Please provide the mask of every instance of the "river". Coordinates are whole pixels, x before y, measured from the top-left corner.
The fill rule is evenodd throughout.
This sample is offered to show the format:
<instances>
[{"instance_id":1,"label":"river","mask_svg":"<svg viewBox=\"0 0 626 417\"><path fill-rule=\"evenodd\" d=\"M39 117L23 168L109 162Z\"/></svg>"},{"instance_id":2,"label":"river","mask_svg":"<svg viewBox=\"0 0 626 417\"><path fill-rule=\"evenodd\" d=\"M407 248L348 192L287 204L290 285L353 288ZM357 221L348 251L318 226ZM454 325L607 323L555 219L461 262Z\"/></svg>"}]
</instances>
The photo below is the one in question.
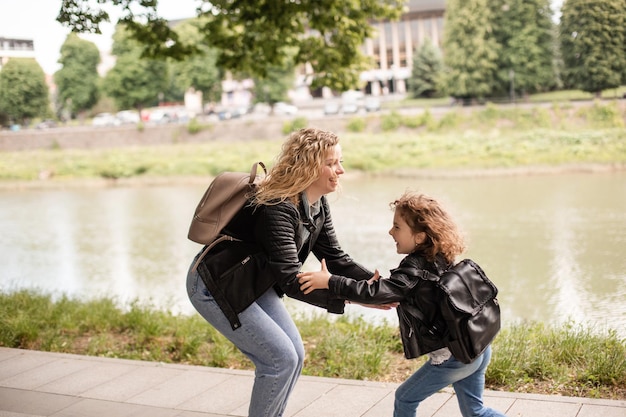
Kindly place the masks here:
<instances>
[{"instance_id":1,"label":"river","mask_svg":"<svg viewBox=\"0 0 626 417\"><path fill-rule=\"evenodd\" d=\"M342 181L342 191L329 196L334 223L343 246L355 259L385 276L401 260L388 233L392 218L389 203L407 189L421 191L441 200L457 220L468 237L468 256L477 261L498 287L504 326L526 320L555 324L570 321L601 330L611 327L626 338L626 172L617 172L434 179L417 179L390 177L348 177ZM0 289L7 292L27 287L52 294L83 298L109 296L126 305L134 301L144 302L176 313L194 314L183 287L189 262L201 246L186 239L190 218L205 187L196 185L9 190L0 190ZM398 323L394 311L381 311L352 305L347 307L347 314L378 322ZM294 300L287 300L290 309L297 315L320 311ZM318 262L309 259L303 269L318 268Z\"/></svg>"}]
</instances>

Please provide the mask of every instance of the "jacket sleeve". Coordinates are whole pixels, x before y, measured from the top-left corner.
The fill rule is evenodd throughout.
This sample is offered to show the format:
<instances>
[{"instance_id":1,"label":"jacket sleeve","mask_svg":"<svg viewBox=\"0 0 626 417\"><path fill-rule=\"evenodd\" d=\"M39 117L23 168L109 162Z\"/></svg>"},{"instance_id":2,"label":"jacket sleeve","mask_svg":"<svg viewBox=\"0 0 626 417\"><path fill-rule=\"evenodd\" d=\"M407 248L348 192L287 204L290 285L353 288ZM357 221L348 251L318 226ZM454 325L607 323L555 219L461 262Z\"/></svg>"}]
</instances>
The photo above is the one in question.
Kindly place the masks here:
<instances>
[{"instance_id":1,"label":"jacket sleeve","mask_svg":"<svg viewBox=\"0 0 626 417\"><path fill-rule=\"evenodd\" d=\"M300 291L300 285L296 276L301 270L302 264L299 259L296 238L299 218L296 208L289 204L281 204L274 206L266 206L255 225L255 233L259 242L268 256L269 272L274 275L276 283L282 292L291 297L319 307L326 308L328 312L342 314L344 310L344 301L330 295L329 290L315 291L306 295Z\"/></svg>"},{"instance_id":2,"label":"jacket sleeve","mask_svg":"<svg viewBox=\"0 0 626 417\"><path fill-rule=\"evenodd\" d=\"M332 275L329 281L329 290L334 294L348 300L366 304L383 304L404 301L412 289L417 285L418 281L409 277L400 270L394 270L389 278L382 278L370 284L362 279L361 281L343 276L336 275Z\"/></svg>"},{"instance_id":3,"label":"jacket sleeve","mask_svg":"<svg viewBox=\"0 0 626 417\"><path fill-rule=\"evenodd\" d=\"M342 249L337 238L333 224L328 203L325 197L322 197L322 210L324 210L325 219L320 232L313 246L312 251L318 260L325 259L327 267L330 273L349 277L356 280L369 280L374 274L374 273L355 261L346 253Z\"/></svg>"}]
</instances>

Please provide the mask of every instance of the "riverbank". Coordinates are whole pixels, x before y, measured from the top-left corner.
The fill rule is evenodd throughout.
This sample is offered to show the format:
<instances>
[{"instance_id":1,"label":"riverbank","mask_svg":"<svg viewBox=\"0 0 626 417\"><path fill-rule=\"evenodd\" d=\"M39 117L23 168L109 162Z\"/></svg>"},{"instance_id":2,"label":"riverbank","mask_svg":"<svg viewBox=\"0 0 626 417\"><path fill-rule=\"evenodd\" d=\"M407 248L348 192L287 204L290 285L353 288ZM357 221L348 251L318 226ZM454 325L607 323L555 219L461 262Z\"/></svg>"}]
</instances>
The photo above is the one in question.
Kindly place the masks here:
<instances>
[{"instance_id":1,"label":"riverbank","mask_svg":"<svg viewBox=\"0 0 626 417\"><path fill-rule=\"evenodd\" d=\"M398 169L382 174L374 174L361 171L352 171L344 174L344 178L355 178L381 175L400 178L421 179L486 178L490 177L556 175L572 173L580 173L591 174L621 172L626 171L626 163L586 164L579 163L556 166L538 166L503 168L454 170L440 169ZM140 187L186 185L208 185L213 176L138 176L126 178L103 178L63 179L51 177L34 180L8 180L0 181L0 190L58 189L122 187Z\"/></svg>"},{"instance_id":2,"label":"riverbank","mask_svg":"<svg viewBox=\"0 0 626 417\"><path fill-rule=\"evenodd\" d=\"M623 170L626 164L626 101L614 101L607 104L593 102L573 107L559 105L524 108L497 107L489 105L474 109L454 108L438 113L426 109L410 114L392 113L331 119L272 119L260 121L231 121L221 124L156 126L140 130L130 127L108 129L70 128L47 132L0 132L0 183L28 181L63 185L72 180L109 185L177 181L190 181L213 176L223 171L247 171L252 162L260 160L270 164L278 152L286 134L299 126L313 126L339 133L344 153L344 165L348 172L372 175L391 175L421 177L508 175L581 171Z\"/></svg>"},{"instance_id":3,"label":"riverbank","mask_svg":"<svg viewBox=\"0 0 626 417\"><path fill-rule=\"evenodd\" d=\"M252 369L251 363L228 341L198 316L177 315L137 303L125 309L119 308L113 299L102 297L87 302L63 296L57 299L32 291L19 291L12 293L0 293L0 346L16 348L161 362L209 366L232 369ZM571 324L558 328L535 323L527 323L503 329L493 343L493 357L486 376L486 387L493 390L626 400L626 342L611 331L600 333ZM404 360L398 329L390 326L377 326L360 319L339 318L331 322L324 316L296 318L305 346L307 357L303 375L388 382L402 382L423 363L424 357L417 360Z\"/></svg>"}]
</instances>

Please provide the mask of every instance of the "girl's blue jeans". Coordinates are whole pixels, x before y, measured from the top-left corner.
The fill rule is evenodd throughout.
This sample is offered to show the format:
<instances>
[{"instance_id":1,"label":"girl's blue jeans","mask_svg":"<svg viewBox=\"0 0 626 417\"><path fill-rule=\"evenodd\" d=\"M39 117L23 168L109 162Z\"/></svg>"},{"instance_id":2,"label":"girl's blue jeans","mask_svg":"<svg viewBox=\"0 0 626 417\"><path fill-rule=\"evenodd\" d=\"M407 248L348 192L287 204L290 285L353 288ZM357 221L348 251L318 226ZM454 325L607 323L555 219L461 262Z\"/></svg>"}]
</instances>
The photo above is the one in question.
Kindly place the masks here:
<instances>
[{"instance_id":1,"label":"girl's blue jeans","mask_svg":"<svg viewBox=\"0 0 626 417\"><path fill-rule=\"evenodd\" d=\"M249 358L255 364L255 376L249 408L249 417L279 417L283 415L289 396L301 372L305 354L300 334L287 310L275 290L271 288L238 316L242 326L234 331L197 272L190 269L187 278L187 291L191 302L202 317L219 331Z\"/></svg>"},{"instance_id":2,"label":"girl's blue jeans","mask_svg":"<svg viewBox=\"0 0 626 417\"><path fill-rule=\"evenodd\" d=\"M462 417L504 417L502 413L484 406L482 397L484 388L486 370L491 358L491 347L489 346L482 355L469 364L464 364L453 357L438 365L433 365L430 360L421 367L410 377L398 387L395 393L394 417L415 417L419 404L431 395L452 384L456 394Z\"/></svg>"}]
</instances>

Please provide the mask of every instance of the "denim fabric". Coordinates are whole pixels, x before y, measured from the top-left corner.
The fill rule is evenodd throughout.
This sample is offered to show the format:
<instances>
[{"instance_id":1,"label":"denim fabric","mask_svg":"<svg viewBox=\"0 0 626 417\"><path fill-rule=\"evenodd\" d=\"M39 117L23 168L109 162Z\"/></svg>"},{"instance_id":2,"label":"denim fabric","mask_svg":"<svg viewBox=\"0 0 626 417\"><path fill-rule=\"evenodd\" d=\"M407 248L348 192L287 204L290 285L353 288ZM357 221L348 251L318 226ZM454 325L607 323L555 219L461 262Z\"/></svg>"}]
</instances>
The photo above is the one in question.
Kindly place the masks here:
<instances>
[{"instance_id":1,"label":"denim fabric","mask_svg":"<svg viewBox=\"0 0 626 417\"><path fill-rule=\"evenodd\" d=\"M417 408L423 400L442 389L451 384L455 390L461 413L463 417L504 417L504 414L483 405L482 397L484 389L485 373L491 358L491 347L489 346L482 355L469 364L464 364L453 357L438 365L432 365L430 360L398 387L395 394L394 417L415 417Z\"/></svg>"},{"instance_id":2,"label":"denim fabric","mask_svg":"<svg viewBox=\"0 0 626 417\"><path fill-rule=\"evenodd\" d=\"M287 310L272 287L238 316L242 326L234 331L197 272L190 269L187 278L187 291L191 302L201 316L227 338L255 364L255 378L249 408L249 417L279 417L283 415L289 396L301 372L305 354L300 334Z\"/></svg>"}]
</instances>

